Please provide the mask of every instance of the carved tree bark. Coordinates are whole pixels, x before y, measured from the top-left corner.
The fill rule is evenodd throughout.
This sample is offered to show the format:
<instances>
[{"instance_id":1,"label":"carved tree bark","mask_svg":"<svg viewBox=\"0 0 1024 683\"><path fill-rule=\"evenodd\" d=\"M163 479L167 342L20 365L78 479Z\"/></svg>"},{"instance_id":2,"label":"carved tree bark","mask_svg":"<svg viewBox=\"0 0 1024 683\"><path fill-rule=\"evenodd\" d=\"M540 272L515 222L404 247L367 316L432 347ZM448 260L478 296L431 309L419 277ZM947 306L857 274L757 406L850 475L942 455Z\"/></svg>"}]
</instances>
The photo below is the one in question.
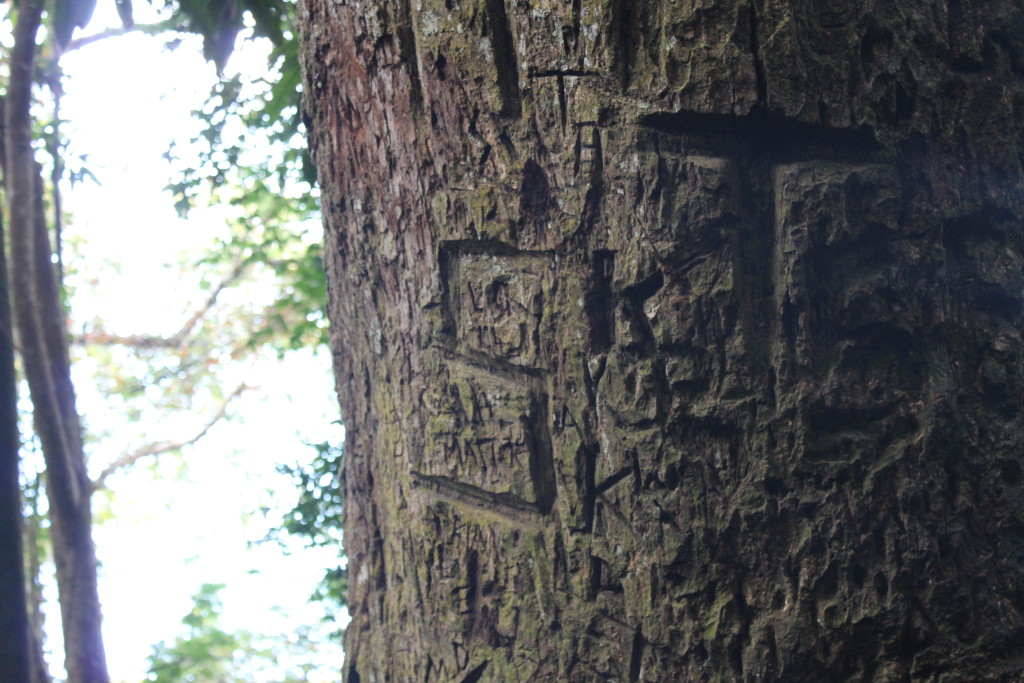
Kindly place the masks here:
<instances>
[{"instance_id":1,"label":"carved tree bark","mask_svg":"<svg viewBox=\"0 0 1024 683\"><path fill-rule=\"evenodd\" d=\"M1024 305L1024 9L1015 1L813 2L809 0L303 0L301 14L308 125L322 186L337 385L348 430L346 530L352 621L346 636L347 681L1010 680L1024 675L1024 533L1022 309Z\"/></svg>"}]
</instances>

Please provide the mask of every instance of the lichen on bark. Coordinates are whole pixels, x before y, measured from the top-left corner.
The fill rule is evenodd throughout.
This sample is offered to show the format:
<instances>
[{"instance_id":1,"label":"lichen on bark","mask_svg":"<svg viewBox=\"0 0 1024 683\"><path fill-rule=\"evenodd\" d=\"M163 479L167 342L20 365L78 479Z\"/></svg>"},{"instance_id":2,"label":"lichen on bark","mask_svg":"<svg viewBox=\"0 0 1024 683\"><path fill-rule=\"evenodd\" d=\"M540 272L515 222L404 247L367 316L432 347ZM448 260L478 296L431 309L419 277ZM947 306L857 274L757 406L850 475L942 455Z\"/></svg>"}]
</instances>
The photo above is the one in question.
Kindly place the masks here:
<instances>
[{"instance_id":1,"label":"lichen on bark","mask_svg":"<svg viewBox=\"0 0 1024 683\"><path fill-rule=\"evenodd\" d=\"M1024 156L1024 8L1008 0L976 8L960 2L865 3L764 0L532 0L304 0L302 48L310 138L323 189L333 350L348 439L345 477L352 622L346 635L347 681L1008 680L1020 676L1024 627L1021 445Z\"/></svg>"}]
</instances>

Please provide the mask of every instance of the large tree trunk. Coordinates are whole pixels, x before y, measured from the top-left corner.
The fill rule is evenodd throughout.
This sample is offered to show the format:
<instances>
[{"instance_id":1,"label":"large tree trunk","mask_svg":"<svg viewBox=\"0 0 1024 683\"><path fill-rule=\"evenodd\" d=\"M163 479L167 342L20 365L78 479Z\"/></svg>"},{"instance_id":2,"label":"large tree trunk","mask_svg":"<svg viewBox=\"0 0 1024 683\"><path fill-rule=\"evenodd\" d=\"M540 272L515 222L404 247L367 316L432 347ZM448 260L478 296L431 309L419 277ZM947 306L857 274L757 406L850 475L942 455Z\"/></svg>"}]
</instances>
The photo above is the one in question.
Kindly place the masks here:
<instances>
[{"instance_id":1,"label":"large tree trunk","mask_svg":"<svg viewBox=\"0 0 1024 683\"><path fill-rule=\"evenodd\" d=\"M1008 680L1024 676L1024 532L1022 308L1024 304L1024 9L1014 0L984 3L737 0L303 0L303 53L311 141L322 184L337 382L348 432L345 479L351 622L346 638L347 681Z\"/></svg>"}]
</instances>

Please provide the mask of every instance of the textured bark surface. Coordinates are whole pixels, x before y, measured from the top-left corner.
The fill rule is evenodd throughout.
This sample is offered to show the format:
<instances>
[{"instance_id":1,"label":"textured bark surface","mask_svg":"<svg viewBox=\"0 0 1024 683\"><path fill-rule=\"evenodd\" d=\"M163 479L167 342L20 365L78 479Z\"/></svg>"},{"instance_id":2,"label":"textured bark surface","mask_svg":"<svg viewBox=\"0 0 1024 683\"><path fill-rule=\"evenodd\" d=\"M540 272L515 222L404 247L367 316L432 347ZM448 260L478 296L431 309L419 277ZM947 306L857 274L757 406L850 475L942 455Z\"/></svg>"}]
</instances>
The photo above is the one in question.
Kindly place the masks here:
<instances>
[{"instance_id":1,"label":"textured bark surface","mask_svg":"<svg viewBox=\"0 0 1024 683\"><path fill-rule=\"evenodd\" d=\"M1018 1L814 2L808 0L303 0L303 57L312 144L322 183L337 381L347 428L346 527L352 621L346 637L347 681L1018 680L1024 673L1024 518L1021 339L1024 265L1024 11Z\"/></svg>"}]
</instances>

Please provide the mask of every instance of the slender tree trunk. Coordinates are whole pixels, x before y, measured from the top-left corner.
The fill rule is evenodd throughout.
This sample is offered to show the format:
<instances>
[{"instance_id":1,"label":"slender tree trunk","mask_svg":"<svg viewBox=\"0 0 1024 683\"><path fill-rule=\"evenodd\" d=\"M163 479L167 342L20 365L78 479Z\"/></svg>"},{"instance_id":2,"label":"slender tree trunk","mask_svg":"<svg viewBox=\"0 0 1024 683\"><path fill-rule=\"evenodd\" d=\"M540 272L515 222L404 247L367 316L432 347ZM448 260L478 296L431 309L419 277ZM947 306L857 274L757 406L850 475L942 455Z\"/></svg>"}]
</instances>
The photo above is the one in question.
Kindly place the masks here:
<instances>
[{"instance_id":1,"label":"slender tree trunk","mask_svg":"<svg viewBox=\"0 0 1024 683\"><path fill-rule=\"evenodd\" d=\"M90 485L85 466L81 429L75 405L64 316L51 259L52 254L41 204L42 183L40 170L33 157L30 107L35 41L40 22L42 3L35 0L20 3L10 64L11 71L6 104L6 174L11 220L12 289L23 362L34 406L35 427L41 443L46 464L47 488L65 647L65 662L69 683L104 683L108 681L101 631L95 552L91 535Z\"/></svg>"},{"instance_id":2,"label":"slender tree trunk","mask_svg":"<svg viewBox=\"0 0 1024 683\"><path fill-rule=\"evenodd\" d=\"M345 640L347 681L1019 680L1024 674L1024 353L1024 32L1024 9L1018 1L813 2L809 0L302 0L300 14L308 125L322 189L336 377L346 426L346 532L352 620Z\"/></svg>"},{"instance_id":3,"label":"slender tree trunk","mask_svg":"<svg viewBox=\"0 0 1024 683\"><path fill-rule=\"evenodd\" d=\"M17 380L15 369L12 321L5 250L6 238L0 221L0 597L0 655L0 671L4 680L17 681L32 681L31 655L32 651L31 633L26 596L25 559L22 540L23 518L19 470L20 439L18 429L17 394Z\"/></svg>"},{"instance_id":4,"label":"slender tree trunk","mask_svg":"<svg viewBox=\"0 0 1024 683\"><path fill-rule=\"evenodd\" d=\"M26 563L28 610L30 629L31 683L52 683L44 653L45 636L46 632L45 623L43 587L41 582L42 556L45 549L40 534L44 520L39 508L39 499L42 489L42 482L38 480L32 484L32 498L27 503L23 522Z\"/></svg>"}]
</instances>

